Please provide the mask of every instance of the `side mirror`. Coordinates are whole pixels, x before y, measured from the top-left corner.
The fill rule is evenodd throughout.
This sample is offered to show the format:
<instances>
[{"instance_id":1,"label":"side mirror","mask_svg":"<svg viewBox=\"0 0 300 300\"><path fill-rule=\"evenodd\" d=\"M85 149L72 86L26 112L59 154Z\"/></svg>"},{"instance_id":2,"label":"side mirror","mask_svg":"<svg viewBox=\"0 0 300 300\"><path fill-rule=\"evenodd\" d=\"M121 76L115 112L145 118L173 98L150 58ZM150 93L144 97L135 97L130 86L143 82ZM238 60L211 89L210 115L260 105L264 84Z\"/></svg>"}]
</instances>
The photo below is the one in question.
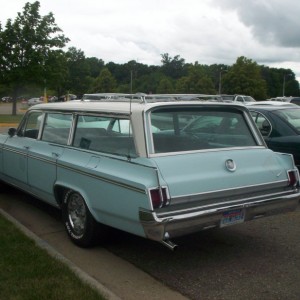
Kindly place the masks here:
<instances>
[{"instance_id":1,"label":"side mirror","mask_svg":"<svg viewBox=\"0 0 300 300\"><path fill-rule=\"evenodd\" d=\"M17 130L16 128L9 128L8 133L9 136L11 137L15 135Z\"/></svg>"}]
</instances>

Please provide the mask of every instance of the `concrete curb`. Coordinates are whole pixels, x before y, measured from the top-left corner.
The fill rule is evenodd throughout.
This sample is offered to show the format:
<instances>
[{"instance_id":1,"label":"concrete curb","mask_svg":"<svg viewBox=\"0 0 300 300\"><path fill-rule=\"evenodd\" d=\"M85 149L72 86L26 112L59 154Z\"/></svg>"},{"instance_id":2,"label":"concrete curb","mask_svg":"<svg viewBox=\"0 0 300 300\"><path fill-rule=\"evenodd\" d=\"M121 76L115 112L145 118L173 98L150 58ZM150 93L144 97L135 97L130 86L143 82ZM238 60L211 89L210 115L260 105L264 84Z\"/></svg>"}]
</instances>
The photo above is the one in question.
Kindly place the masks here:
<instances>
[{"instance_id":1,"label":"concrete curb","mask_svg":"<svg viewBox=\"0 0 300 300\"><path fill-rule=\"evenodd\" d=\"M0 208L0 214L12 223L28 237L35 241L36 245L42 249L46 250L48 254L61 262L69 267L81 280L89 285L93 288L97 290L102 296L109 300L122 300L100 283L76 266L76 265L66 258L45 241L40 238L23 225L10 215Z\"/></svg>"}]
</instances>

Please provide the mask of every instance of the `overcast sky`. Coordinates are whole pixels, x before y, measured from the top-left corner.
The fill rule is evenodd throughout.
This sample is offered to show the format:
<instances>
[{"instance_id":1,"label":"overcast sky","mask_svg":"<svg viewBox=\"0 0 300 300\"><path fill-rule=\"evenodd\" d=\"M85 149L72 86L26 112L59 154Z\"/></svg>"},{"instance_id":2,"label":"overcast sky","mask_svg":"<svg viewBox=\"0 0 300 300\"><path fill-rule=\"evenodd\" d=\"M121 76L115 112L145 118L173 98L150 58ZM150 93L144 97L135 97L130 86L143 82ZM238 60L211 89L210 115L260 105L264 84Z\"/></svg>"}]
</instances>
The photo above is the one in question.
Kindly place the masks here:
<instances>
[{"instance_id":1,"label":"overcast sky","mask_svg":"<svg viewBox=\"0 0 300 300\"><path fill-rule=\"evenodd\" d=\"M279 68L290 68L300 81L300 0L146 0L40 0L40 10L41 16L53 12L57 24L71 41L67 44L67 48L73 46L83 51L87 57L96 57L106 62L125 63L132 60L149 65L161 65L161 54L168 53L172 57L178 55L188 63L193 63L197 61L201 64L222 64L233 65L239 56L244 56L255 61L259 64ZM22 12L25 3L35 1L11 0L0 0L1 9L0 14L0 22L5 25L8 18L15 19L18 12Z\"/></svg>"}]
</instances>

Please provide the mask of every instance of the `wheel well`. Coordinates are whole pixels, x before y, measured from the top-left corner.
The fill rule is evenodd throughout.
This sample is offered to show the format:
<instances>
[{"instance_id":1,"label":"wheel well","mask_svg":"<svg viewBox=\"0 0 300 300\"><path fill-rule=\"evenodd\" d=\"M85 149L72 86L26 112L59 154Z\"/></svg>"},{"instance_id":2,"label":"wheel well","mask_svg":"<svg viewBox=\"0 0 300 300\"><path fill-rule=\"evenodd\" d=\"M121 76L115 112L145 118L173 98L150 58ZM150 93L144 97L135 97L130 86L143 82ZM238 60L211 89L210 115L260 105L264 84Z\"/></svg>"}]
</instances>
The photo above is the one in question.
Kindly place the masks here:
<instances>
[{"instance_id":1,"label":"wheel well","mask_svg":"<svg viewBox=\"0 0 300 300\"><path fill-rule=\"evenodd\" d=\"M63 186L56 185L58 186L55 186L54 191L55 198L57 203L58 203L59 207L61 207L66 193L71 189Z\"/></svg>"}]
</instances>

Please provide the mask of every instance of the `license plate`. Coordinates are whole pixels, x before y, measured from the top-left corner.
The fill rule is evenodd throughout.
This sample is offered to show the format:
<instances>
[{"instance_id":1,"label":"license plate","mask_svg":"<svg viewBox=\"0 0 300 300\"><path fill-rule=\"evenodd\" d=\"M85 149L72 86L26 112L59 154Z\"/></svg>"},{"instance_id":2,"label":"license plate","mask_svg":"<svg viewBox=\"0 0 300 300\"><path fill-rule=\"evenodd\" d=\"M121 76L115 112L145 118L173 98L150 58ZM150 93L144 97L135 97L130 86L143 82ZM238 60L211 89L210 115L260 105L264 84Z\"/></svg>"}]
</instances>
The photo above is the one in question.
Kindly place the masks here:
<instances>
[{"instance_id":1,"label":"license plate","mask_svg":"<svg viewBox=\"0 0 300 300\"><path fill-rule=\"evenodd\" d=\"M237 210L233 210L224 212L220 223L220 227L224 227L244 222L245 216L244 210L242 209L235 209Z\"/></svg>"}]
</instances>

